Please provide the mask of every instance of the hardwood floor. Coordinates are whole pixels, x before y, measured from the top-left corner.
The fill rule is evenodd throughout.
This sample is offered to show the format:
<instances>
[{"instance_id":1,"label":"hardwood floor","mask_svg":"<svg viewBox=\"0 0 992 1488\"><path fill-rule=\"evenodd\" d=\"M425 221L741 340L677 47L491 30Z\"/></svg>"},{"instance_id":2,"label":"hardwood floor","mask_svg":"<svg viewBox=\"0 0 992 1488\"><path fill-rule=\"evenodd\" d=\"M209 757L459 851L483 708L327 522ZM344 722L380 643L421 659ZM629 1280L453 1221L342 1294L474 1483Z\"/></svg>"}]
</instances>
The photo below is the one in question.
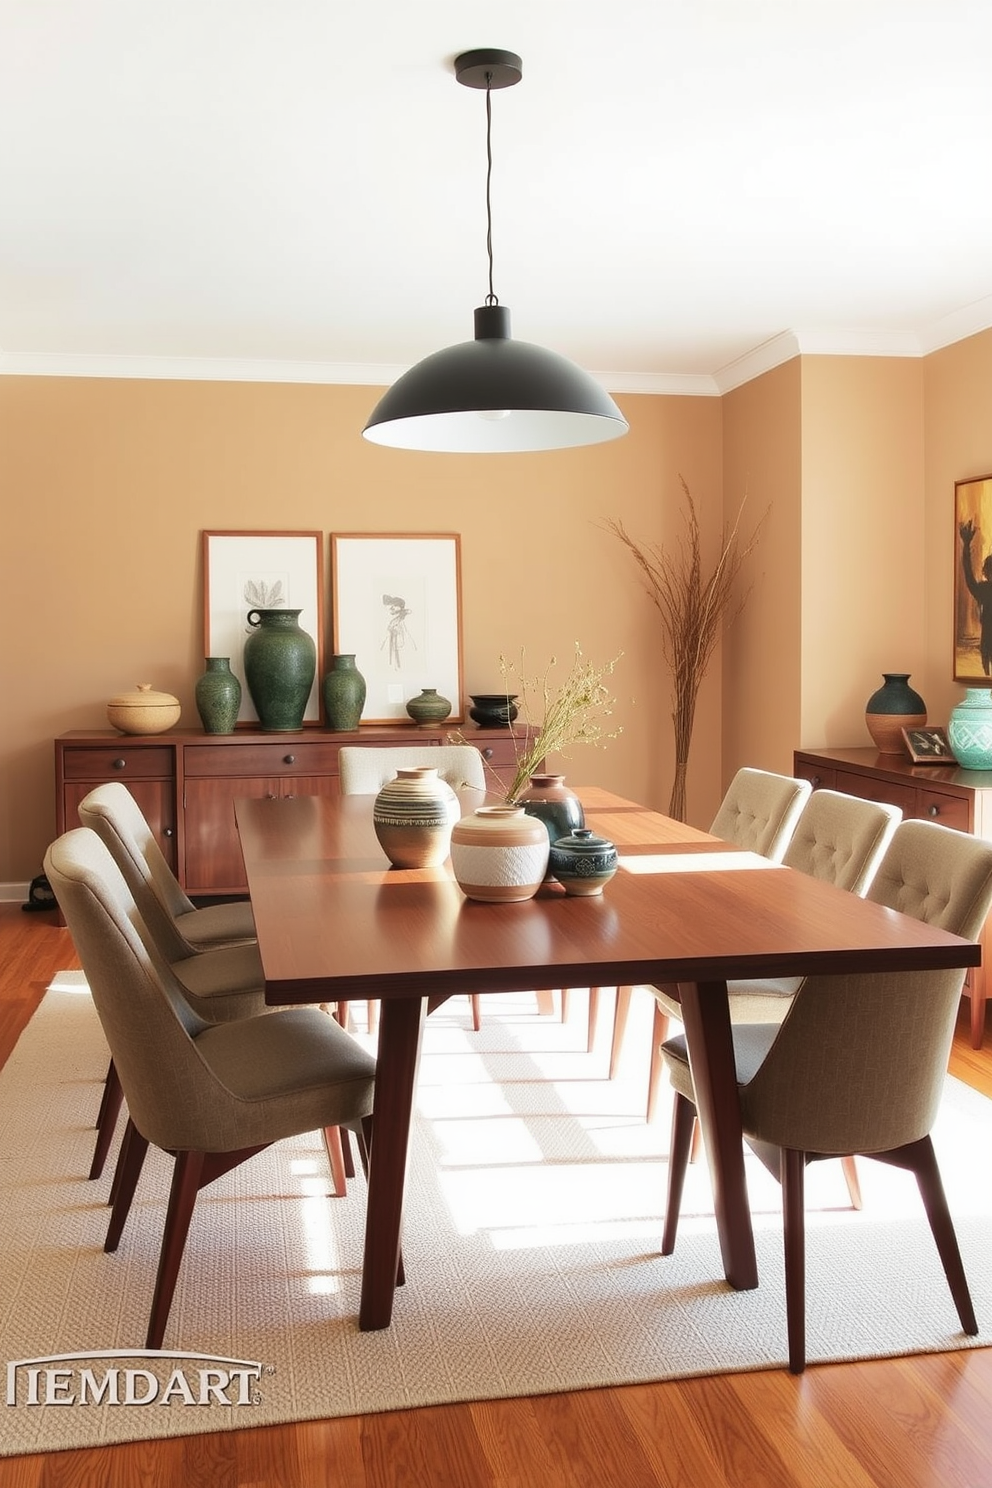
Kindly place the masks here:
<instances>
[{"instance_id":1,"label":"hardwood floor","mask_svg":"<svg viewBox=\"0 0 992 1488\"><path fill-rule=\"evenodd\" d=\"M992 1349L810 1368L798 1379L778 1370L506 1401L491 1401L97 1449L0 1459L0 1488L160 1488L176 1484L210 1488L468 1488L620 1488L897 1488L986 1488L992 1481ZM68 932L55 926L51 913L23 914L16 905L0 907L0 1062L5 1059L55 971L78 965ZM962 1021L952 1056L951 1072L992 1097L992 1044L973 1052Z\"/></svg>"}]
</instances>

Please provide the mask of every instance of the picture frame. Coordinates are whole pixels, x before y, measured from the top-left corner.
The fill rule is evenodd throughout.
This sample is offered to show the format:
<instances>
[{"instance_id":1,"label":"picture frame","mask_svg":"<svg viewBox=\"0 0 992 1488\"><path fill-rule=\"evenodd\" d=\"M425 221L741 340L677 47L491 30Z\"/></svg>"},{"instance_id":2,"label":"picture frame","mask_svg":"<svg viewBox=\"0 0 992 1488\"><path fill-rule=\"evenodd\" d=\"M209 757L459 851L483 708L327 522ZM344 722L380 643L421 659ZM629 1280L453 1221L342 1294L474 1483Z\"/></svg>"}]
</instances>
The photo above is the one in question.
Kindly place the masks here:
<instances>
[{"instance_id":1,"label":"picture frame","mask_svg":"<svg viewBox=\"0 0 992 1488\"><path fill-rule=\"evenodd\" d=\"M907 751L913 763L921 765L953 765L957 762L944 727L926 727L901 730Z\"/></svg>"},{"instance_id":2,"label":"picture frame","mask_svg":"<svg viewBox=\"0 0 992 1488\"><path fill-rule=\"evenodd\" d=\"M955 482L954 513L954 680L966 683L989 683L992 678L992 479L991 475Z\"/></svg>"},{"instance_id":3,"label":"picture frame","mask_svg":"<svg viewBox=\"0 0 992 1488\"><path fill-rule=\"evenodd\" d=\"M353 654L368 688L361 723L378 724L409 720L405 704L425 687L432 687L452 703L451 724L464 720L463 691L460 537L452 533L331 533L332 643L335 654Z\"/></svg>"},{"instance_id":4,"label":"picture frame","mask_svg":"<svg viewBox=\"0 0 992 1488\"><path fill-rule=\"evenodd\" d=\"M243 660L244 643L251 631L246 622L247 611L257 608L299 608L299 626L313 638L316 648L315 678L304 714L304 725L321 724L321 683L323 672L323 534L317 531L202 531L204 631L204 655L229 657L231 669L243 687L237 723L249 725L259 720L246 683Z\"/></svg>"}]
</instances>

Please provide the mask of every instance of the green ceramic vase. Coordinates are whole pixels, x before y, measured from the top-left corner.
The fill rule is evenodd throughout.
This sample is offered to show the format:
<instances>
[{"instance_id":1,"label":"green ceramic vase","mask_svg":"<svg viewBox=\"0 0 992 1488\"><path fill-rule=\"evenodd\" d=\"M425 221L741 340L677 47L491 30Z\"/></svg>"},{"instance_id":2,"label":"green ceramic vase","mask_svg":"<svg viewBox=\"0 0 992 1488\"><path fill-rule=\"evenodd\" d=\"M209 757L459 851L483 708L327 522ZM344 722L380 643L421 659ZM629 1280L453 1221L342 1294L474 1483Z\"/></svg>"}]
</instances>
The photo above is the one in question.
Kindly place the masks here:
<instances>
[{"instance_id":1,"label":"green ceramic vase","mask_svg":"<svg viewBox=\"0 0 992 1488\"><path fill-rule=\"evenodd\" d=\"M242 694L240 680L230 671L230 657L207 657L205 663L206 669L196 682L194 692L196 706L205 732L211 734L230 734L235 730Z\"/></svg>"},{"instance_id":2,"label":"green ceramic vase","mask_svg":"<svg viewBox=\"0 0 992 1488\"><path fill-rule=\"evenodd\" d=\"M323 693L326 725L329 730L350 732L358 728L366 698L366 681L357 668L355 654L338 654L331 658L331 669L326 675L323 682Z\"/></svg>"},{"instance_id":3,"label":"green ceramic vase","mask_svg":"<svg viewBox=\"0 0 992 1488\"><path fill-rule=\"evenodd\" d=\"M438 724L446 719L452 711L452 704L448 699L440 695L436 688L424 688L419 695L406 702L406 711L418 726L425 727Z\"/></svg>"},{"instance_id":4,"label":"green ceramic vase","mask_svg":"<svg viewBox=\"0 0 992 1488\"><path fill-rule=\"evenodd\" d=\"M247 685L263 731L284 732L299 730L302 725L316 670L316 648L313 638L298 626L299 609L253 609L248 612L247 621L252 630L244 645L244 666Z\"/></svg>"}]
</instances>

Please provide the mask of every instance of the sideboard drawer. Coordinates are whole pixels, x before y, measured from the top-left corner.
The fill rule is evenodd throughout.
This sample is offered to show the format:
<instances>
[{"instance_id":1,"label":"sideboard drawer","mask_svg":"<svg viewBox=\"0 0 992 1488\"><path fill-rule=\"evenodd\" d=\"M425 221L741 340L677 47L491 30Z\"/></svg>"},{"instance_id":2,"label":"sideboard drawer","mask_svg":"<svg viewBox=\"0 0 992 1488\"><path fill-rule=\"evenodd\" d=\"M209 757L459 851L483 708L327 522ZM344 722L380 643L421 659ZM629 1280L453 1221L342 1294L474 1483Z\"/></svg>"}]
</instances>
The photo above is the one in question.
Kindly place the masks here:
<instances>
[{"instance_id":1,"label":"sideboard drawer","mask_svg":"<svg viewBox=\"0 0 992 1488\"><path fill-rule=\"evenodd\" d=\"M915 815L921 818L936 821L943 825L965 832L971 831L969 802L963 798L936 791L930 791L920 788L917 793L917 801Z\"/></svg>"},{"instance_id":2,"label":"sideboard drawer","mask_svg":"<svg viewBox=\"0 0 992 1488\"><path fill-rule=\"evenodd\" d=\"M123 737L119 744L92 748L75 748L64 752L64 774L67 779L100 781L133 778L168 778L174 774L174 751L169 747L133 747Z\"/></svg>"},{"instance_id":3,"label":"sideboard drawer","mask_svg":"<svg viewBox=\"0 0 992 1488\"><path fill-rule=\"evenodd\" d=\"M862 773L837 769L835 773L836 789L846 794L896 806L901 809L905 817L917 816L917 801L918 793L915 785L899 783L872 777Z\"/></svg>"},{"instance_id":4,"label":"sideboard drawer","mask_svg":"<svg viewBox=\"0 0 992 1488\"><path fill-rule=\"evenodd\" d=\"M280 743L243 745L189 746L184 750L186 776L202 777L247 778L261 776L270 778L297 774L320 775L338 775L338 742L299 742L294 739L287 739Z\"/></svg>"}]
</instances>

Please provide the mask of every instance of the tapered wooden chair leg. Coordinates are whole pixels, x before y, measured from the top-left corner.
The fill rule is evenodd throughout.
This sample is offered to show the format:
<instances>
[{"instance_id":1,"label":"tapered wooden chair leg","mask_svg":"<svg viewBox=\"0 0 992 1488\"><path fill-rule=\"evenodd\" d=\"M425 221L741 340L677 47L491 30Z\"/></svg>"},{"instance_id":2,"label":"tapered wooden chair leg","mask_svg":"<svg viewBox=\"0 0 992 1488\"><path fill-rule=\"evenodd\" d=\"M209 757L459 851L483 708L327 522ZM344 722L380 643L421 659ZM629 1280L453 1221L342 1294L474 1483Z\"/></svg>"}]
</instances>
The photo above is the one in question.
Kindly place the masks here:
<instances>
[{"instance_id":1,"label":"tapered wooden chair leg","mask_svg":"<svg viewBox=\"0 0 992 1488\"><path fill-rule=\"evenodd\" d=\"M863 1206L859 1175L857 1168L856 1159L852 1154L841 1158L842 1168L850 1197L852 1208L860 1211Z\"/></svg>"},{"instance_id":2,"label":"tapered wooden chair leg","mask_svg":"<svg viewBox=\"0 0 992 1488\"><path fill-rule=\"evenodd\" d=\"M547 989L543 989L536 992L536 997L538 1012L540 1016L549 1016L553 1015L554 1009L554 995L552 990Z\"/></svg>"},{"instance_id":3,"label":"tapered wooden chair leg","mask_svg":"<svg viewBox=\"0 0 992 1488\"><path fill-rule=\"evenodd\" d=\"M481 1017L480 996L477 994L469 994L469 998L471 1007L472 1025L474 1032L480 1031L481 1025Z\"/></svg>"},{"instance_id":4,"label":"tapered wooden chair leg","mask_svg":"<svg viewBox=\"0 0 992 1488\"><path fill-rule=\"evenodd\" d=\"M782 1149L781 1176L783 1196L786 1301L789 1356L789 1370L795 1375L805 1370L805 1248L804 1193L805 1154L793 1149Z\"/></svg>"},{"instance_id":5,"label":"tapered wooden chair leg","mask_svg":"<svg viewBox=\"0 0 992 1488\"><path fill-rule=\"evenodd\" d=\"M646 1119L650 1123L656 1114L663 1073L663 1059L661 1053L661 1046L668 1037L670 1019L659 1002L655 1006L651 1042L651 1058L650 1062Z\"/></svg>"},{"instance_id":6,"label":"tapered wooden chair leg","mask_svg":"<svg viewBox=\"0 0 992 1488\"><path fill-rule=\"evenodd\" d=\"M620 1053L627 1026L632 993L632 986L622 986L617 988L614 1018L611 1040L609 1078L614 1080L619 1064Z\"/></svg>"},{"instance_id":7,"label":"tapered wooden chair leg","mask_svg":"<svg viewBox=\"0 0 992 1488\"><path fill-rule=\"evenodd\" d=\"M685 1176L688 1162L692 1132L696 1117L695 1107L690 1101L677 1092L674 1101L670 1143L667 1200L661 1254L668 1255L674 1251Z\"/></svg>"},{"instance_id":8,"label":"tapered wooden chair leg","mask_svg":"<svg viewBox=\"0 0 992 1488\"><path fill-rule=\"evenodd\" d=\"M333 1193L335 1197L345 1197L347 1193L346 1173L341 1130L338 1126L328 1126L323 1129L324 1142L331 1171Z\"/></svg>"},{"instance_id":9,"label":"tapered wooden chair leg","mask_svg":"<svg viewBox=\"0 0 992 1488\"><path fill-rule=\"evenodd\" d=\"M98 1133L89 1175L90 1180L98 1179L102 1174L123 1102L123 1092L113 1059L111 1059L96 1124Z\"/></svg>"},{"instance_id":10,"label":"tapered wooden chair leg","mask_svg":"<svg viewBox=\"0 0 992 1488\"><path fill-rule=\"evenodd\" d=\"M115 1176L115 1192L104 1250L110 1252L116 1251L129 1212L148 1146L148 1142L137 1129L130 1117Z\"/></svg>"},{"instance_id":11,"label":"tapered wooden chair leg","mask_svg":"<svg viewBox=\"0 0 992 1488\"><path fill-rule=\"evenodd\" d=\"M600 995L601 988L597 987L589 988L587 1039L587 1053L591 1053L594 1047Z\"/></svg>"},{"instance_id":12,"label":"tapered wooden chair leg","mask_svg":"<svg viewBox=\"0 0 992 1488\"><path fill-rule=\"evenodd\" d=\"M906 1164L914 1172L937 1248L963 1331L970 1336L978 1333L978 1326L962 1261L930 1135L899 1151L908 1155Z\"/></svg>"},{"instance_id":13,"label":"tapered wooden chair leg","mask_svg":"<svg viewBox=\"0 0 992 1488\"><path fill-rule=\"evenodd\" d=\"M161 1348L179 1269L197 1194L200 1186L205 1154L201 1152L177 1152L145 1348L154 1349Z\"/></svg>"}]
</instances>

